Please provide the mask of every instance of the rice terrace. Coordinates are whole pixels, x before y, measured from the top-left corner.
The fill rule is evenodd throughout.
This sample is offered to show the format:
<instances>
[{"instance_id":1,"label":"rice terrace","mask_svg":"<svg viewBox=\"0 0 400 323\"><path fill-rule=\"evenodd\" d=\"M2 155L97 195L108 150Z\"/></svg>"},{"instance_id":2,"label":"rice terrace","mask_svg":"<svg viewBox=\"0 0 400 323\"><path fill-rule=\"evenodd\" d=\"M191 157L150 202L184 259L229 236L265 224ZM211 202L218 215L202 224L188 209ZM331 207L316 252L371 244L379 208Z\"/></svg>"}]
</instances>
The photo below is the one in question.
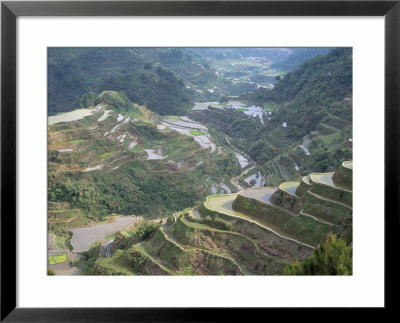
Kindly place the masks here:
<instances>
[{"instance_id":1,"label":"rice terrace","mask_svg":"<svg viewBox=\"0 0 400 323\"><path fill-rule=\"evenodd\" d=\"M67 48L49 47L48 52L48 275L352 275L353 156L352 151L352 48Z\"/></svg>"}]
</instances>

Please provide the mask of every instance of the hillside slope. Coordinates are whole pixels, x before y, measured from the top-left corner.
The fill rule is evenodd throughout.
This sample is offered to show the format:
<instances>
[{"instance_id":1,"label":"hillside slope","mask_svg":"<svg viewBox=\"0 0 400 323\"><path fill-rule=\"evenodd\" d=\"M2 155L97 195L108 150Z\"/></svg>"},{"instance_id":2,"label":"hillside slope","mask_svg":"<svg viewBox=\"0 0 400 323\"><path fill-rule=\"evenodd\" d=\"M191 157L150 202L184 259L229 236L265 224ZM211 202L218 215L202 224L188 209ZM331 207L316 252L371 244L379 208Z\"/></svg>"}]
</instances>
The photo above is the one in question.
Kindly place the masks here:
<instances>
[{"instance_id":1,"label":"hillside slope","mask_svg":"<svg viewBox=\"0 0 400 323\"><path fill-rule=\"evenodd\" d=\"M311 174L301 182L282 183L278 188L273 187L245 190L237 194L208 196L204 203L198 207L178 212L169 217L167 221L153 222L143 222L117 233L112 248L112 255L102 256L102 244L95 244L87 254L89 260L83 268L84 274L173 275L268 275L281 274L283 269L287 264L297 261L301 262L310 257L314 249L319 243L332 234L344 237L350 244L352 239L352 161L342 164L335 173Z\"/></svg>"},{"instance_id":2,"label":"hillside slope","mask_svg":"<svg viewBox=\"0 0 400 323\"><path fill-rule=\"evenodd\" d=\"M227 105L225 109L208 109L201 111L194 111L190 113L191 118L205 123L230 137L233 144L248 154L259 166L262 172L267 179L267 184L276 184L285 179L297 179L313 170L321 172L334 170L337 164L352 158L352 66L351 49L344 48L330 51L327 55L318 57L304 63L296 70L285 75L283 79L277 82L273 89L267 89L261 88L250 94L242 96L242 99L254 104L262 106L261 119L246 114L246 107L233 110Z\"/></svg>"},{"instance_id":3,"label":"hillside slope","mask_svg":"<svg viewBox=\"0 0 400 323\"><path fill-rule=\"evenodd\" d=\"M49 203L56 203L58 210L49 212L50 218L54 218L49 230L60 233L66 238L68 228L77 226L90 222L99 222L114 214L128 215L133 214L153 218L165 215L193 205L207 194L216 183L230 191L229 179L240 171L234 155L227 150L204 144L200 139L207 136L202 132L185 135L175 131L173 126L163 125L159 121L161 117L142 106L130 103L124 96L117 92L105 91L96 98L96 106L88 109L76 110L68 114L50 117L48 131L48 197ZM61 119L67 115L68 121ZM74 112L76 120L72 119Z\"/></svg>"}]
</instances>

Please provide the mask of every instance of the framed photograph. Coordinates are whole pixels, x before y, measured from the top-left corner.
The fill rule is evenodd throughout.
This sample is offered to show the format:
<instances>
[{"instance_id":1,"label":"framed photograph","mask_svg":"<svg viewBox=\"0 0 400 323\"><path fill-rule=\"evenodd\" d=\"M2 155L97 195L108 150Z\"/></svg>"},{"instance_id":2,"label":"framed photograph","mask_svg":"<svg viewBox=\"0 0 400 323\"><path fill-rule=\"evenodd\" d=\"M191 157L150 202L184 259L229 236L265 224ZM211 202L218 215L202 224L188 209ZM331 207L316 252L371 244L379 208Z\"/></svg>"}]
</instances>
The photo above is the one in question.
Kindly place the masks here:
<instances>
[{"instance_id":1,"label":"framed photograph","mask_svg":"<svg viewBox=\"0 0 400 323\"><path fill-rule=\"evenodd\" d=\"M392 261L398 232L398 196L399 22L400 4L396 1L104 1L44 2L4 1L1 7L2 34L1 129L1 320L6 322L33 321L77 322L82 321L235 321L237 311L276 308L391 308L395 305L388 292L397 281Z\"/></svg>"}]
</instances>

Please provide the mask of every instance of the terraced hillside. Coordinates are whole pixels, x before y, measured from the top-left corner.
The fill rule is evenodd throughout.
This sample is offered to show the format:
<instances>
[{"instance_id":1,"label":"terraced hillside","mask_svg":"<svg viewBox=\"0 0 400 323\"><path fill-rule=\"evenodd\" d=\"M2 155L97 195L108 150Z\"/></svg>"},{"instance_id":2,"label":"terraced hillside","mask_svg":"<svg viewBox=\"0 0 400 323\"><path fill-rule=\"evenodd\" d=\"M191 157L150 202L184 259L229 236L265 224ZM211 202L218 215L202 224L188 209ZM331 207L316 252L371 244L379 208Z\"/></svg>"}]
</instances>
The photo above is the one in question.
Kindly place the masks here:
<instances>
[{"instance_id":1,"label":"terraced hillside","mask_svg":"<svg viewBox=\"0 0 400 323\"><path fill-rule=\"evenodd\" d=\"M352 242L352 217L351 190L342 187L338 182L351 181L352 162L344 162L335 173L311 174L303 178L302 182L286 182L277 187L254 188L243 190L240 193L208 196L202 204L195 208L177 212L165 222L153 223L153 230L146 239L138 239L138 231L149 224L143 223L119 232L113 244L111 257L98 257L101 253L101 246L95 244L89 252L90 263L83 272L87 274L178 275L268 275L281 274L284 267L290 262L303 260L310 257L314 249L331 233L344 237L348 242ZM348 172L343 176L343 168Z\"/></svg>"},{"instance_id":2,"label":"terraced hillside","mask_svg":"<svg viewBox=\"0 0 400 323\"><path fill-rule=\"evenodd\" d=\"M330 237L341 236L339 244L352 243L352 48L323 49L327 54L307 61L291 72L284 73L278 68L271 68L273 63L297 64L314 51L282 48L204 49L187 48L63 49L49 49L48 185L48 267L56 274L68 273L90 275L273 275L294 272L297 264L312 263L315 255ZM346 252L346 264L352 263Z\"/></svg>"},{"instance_id":3,"label":"terraced hillside","mask_svg":"<svg viewBox=\"0 0 400 323\"><path fill-rule=\"evenodd\" d=\"M308 173L333 171L342 161L352 159L352 49L334 49L327 54L308 61L292 72L288 73L271 88L260 88L249 94L244 94L234 101L227 99L223 108L212 105L207 109L190 111L190 117L226 135L232 144L250 156L258 165L258 169L267 185L277 185L286 180L300 180L301 176Z\"/></svg>"},{"instance_id":4,"label":"terraced hillside","mask_svg":"<svg viewBox=\"0 0 400 323\"><path fill-rule=\"evenodd\" d=\"M169 116L164 119L144 107L133 104L118 92L106 91L98 95L96 106L86 109L84 114L79 109L66 114L49 117L48 136L48 175L49 229L55 236L61 247L70 248L68 231L72 228L93 224L109 219L111 215L133 215L144 216L148 219L164 216L194 205L210 193L215 185L228 192L236 190L229 179L240 172L240 167L233 153L214 144L207 128L184 117ZM194 126L202 127L199 132Z\"/></svg>"}]
</instances>

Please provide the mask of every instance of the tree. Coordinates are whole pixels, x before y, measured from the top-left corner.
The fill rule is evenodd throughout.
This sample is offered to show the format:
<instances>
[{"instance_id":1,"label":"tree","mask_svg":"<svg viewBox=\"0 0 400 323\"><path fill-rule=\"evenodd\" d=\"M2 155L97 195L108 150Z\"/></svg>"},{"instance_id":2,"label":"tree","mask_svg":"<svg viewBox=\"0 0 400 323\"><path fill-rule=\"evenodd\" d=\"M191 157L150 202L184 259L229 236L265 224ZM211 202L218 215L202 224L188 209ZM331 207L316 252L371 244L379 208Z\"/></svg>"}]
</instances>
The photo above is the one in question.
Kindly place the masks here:
<instances>
[{"instance_id":1,"label":"tree","mask_svg":"<svg viewBox=\"0 0 400 323\"><path fill-rule=\"evenodd\" d=\"M93 107L97 98L98 97L96 93L92 92L87 92L81 99L81 108L86 108Z\"/></svg>"},{"instance_id":2,"label":"tree","mask_svg":"<svg viewBox=\"0 0 400 323\"><path fill-rule=\"evenodd\" d=\"M352 245L347 245L345 240L342 238L337 238L336 235L331 234L327 236L326 241L321 244L315 249L311 258L305 259L301 264L297 261L285 267L282 273L284 275L352 275Z\"/></svg>"},{"instance_id":3,"label":"tree","mask_svg":"<svg viewBox=\"0 0 400 323\"><path fill-rule=\"evenodd\" d=\"M281 81L281 78L278 74L275 78L275 80L279 81L280 79Z\"/></svg>"},{"instance_id":4,"label":"tree","mask_svg":"<svg viewBox=\"0 0 400 323\"><path fill-rule=\"evenodd\" d=\"M196 273L193 270L191 265L188 266L183 269L182 275L193 275Z\"/></svg>"}]
</instances>

